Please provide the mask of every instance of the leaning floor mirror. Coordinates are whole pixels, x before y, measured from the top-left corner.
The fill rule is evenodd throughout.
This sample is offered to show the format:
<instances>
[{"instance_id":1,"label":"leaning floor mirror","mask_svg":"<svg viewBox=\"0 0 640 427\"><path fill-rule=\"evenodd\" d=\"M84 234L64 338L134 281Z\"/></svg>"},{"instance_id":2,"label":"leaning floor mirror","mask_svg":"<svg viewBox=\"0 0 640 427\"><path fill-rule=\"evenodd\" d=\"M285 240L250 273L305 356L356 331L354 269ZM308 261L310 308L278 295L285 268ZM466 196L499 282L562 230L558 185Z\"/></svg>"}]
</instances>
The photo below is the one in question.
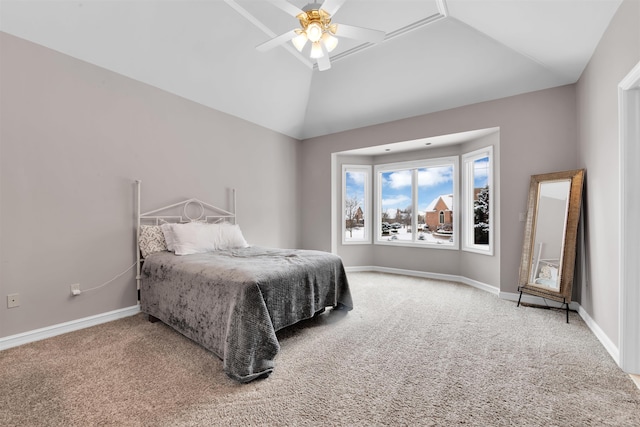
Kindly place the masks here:
<instances>
[{"instance_id":1,"label":"leaning floor mirror","mask_svg":"<svg viewBox=\"0 0 640 427\"><path fill-rule=\"evenodd\" d=\"M523 293L532 295L559 302L566 306L566 315L568 323L574 273L577 239L578 224L580 216L584 170L580 169L568 171L536 175L531 176L528 203L528 208L519 278L519 306Z\"/></svg>"}]
</instances>

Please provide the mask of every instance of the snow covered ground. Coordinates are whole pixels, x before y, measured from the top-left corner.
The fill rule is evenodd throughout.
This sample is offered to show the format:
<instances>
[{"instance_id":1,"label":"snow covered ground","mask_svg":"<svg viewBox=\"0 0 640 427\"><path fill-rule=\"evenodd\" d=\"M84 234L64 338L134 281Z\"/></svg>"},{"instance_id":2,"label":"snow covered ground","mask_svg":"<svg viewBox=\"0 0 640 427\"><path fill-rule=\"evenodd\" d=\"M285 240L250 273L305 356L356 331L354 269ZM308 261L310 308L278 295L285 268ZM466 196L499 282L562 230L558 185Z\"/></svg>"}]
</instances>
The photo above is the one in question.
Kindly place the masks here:
<instances>
[{"instance_id":1,"label":"snow covered ground","mask_svg":"<svg viewBox=\"0 0 640 427\"><path fill-rule=\"evenodd\" d=\"M396 230L399 232L383 236L381 240L398 241L411 241L412 236L406 227ZM346 230L345 237L345 241L359 241L364 240L364 228L355 228L352 230ZM424 236L424 240L419 240L419 242L442 244L449 243L447 238L439 238L428 232L418 234Z\"/></svg>"}]
</instances>

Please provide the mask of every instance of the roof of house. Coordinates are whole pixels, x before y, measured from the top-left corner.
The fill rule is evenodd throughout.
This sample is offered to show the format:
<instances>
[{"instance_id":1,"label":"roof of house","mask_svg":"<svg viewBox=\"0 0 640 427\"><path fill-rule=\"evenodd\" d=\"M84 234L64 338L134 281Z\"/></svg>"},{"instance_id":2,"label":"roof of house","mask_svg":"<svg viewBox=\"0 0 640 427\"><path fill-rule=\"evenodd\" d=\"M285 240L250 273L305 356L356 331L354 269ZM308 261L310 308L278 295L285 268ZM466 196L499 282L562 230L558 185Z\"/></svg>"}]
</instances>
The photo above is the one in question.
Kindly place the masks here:
<instances>
[{"instance_id":1,"label":"roof of house","mask_svg":"<svg viewBox=\"0 0 640 427\"><path fill-rule=\"evenodd\" d=\"M442 200L445 204L447 208L447 210L453 210L453 197L452 193L447 195L440 195L437 197L427 206L426 211L427 212L436 210L436 206L439 200Z\"/></svg>"}]
</instances>

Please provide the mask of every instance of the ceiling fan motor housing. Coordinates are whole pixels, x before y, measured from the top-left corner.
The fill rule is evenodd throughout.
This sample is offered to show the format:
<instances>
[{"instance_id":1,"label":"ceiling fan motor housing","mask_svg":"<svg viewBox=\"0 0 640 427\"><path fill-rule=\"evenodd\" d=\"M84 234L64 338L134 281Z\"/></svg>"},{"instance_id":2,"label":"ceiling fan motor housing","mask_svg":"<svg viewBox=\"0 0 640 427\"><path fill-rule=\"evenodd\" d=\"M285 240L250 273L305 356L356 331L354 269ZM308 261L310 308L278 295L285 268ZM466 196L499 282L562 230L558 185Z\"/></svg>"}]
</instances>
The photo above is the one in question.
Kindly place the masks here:
<instances>
[{"instance_id":1,"label":"ceiling fan motor housing","mask_svg":"<svg viewBox=\"0 0 640 427\"><path fill-rule=\"evenodd\" d=\"M331 18L329 14L322 9L310 9L296 16L299 20L302 29L306 32L310 40L315 41L319 40L323 32L329 32L332 34L336 34L337 27L335 24L331 24ZM312 24L316 24L321 32L317 36L314 32ZM311 32L310 30L311 25Z\"/></svg>"}]
</instances>

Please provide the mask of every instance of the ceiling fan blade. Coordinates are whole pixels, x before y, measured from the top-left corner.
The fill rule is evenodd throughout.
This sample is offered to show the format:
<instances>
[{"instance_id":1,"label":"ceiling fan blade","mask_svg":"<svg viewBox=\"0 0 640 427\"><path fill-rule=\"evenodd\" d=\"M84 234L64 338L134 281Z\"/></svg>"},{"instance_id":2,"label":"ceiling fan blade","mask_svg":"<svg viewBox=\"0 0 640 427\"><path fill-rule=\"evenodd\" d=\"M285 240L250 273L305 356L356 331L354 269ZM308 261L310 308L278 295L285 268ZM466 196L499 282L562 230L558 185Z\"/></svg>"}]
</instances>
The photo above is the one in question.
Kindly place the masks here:
<instances>
[{"instance_id":1,"label":"ceiling fan blade","mask_svg":"<svg viewBox=\"0 0 640 427\"><path fill-rule=\"evenodd\" d=\"M297 34L295 30L291 30L255 47L258 51L263 52L267 51L275 47L285 43L293 39Z\"/></svg>"},{"instance_id":2,"label":"ceiling fan blade","mask_svg":"<svg viewBox=\"0 0 640 427\"><path fill-rule=\"evenodd\" d=\"M320 8L324 10L331 16L333 16L340 8L343 4L344 4L345 0L325 0L321 7Z\"/></svg>"},{"instance_id":3,"label":"ceiling fan blade","mask_svg":"<svg viewBox=\"0 0 640 427\"><path fill-rule=\"evenodd\" d=\"M386 35L384 31L382 31L342 24L337 24L336 36L359 40L375 43L383 41Z\"/></svg>"},{"instance_id":4,"label":"ceiling fan blade","mask_svg":"<svg viewBox=\"0 0 640 427\"><path fill-rule=\"evenodd\" d=\"M301 9L285 0L267 0L271 3L277 7L281 9L287 13L295 17L297 17L299 14L304 13Z\"/></svg>"},{"instance_id":5,"label":"ceiling fan blade","mask_svg":"<svg viewBox=\"0 0 640 427\"><path fill-rule=\"evenodd\" d=\"M321 58L317 58L318 71L323 71L327 70L331 68L331 64L328 53L323 44L323 48L324 54Z\"/></svg>"}]
</instances>

